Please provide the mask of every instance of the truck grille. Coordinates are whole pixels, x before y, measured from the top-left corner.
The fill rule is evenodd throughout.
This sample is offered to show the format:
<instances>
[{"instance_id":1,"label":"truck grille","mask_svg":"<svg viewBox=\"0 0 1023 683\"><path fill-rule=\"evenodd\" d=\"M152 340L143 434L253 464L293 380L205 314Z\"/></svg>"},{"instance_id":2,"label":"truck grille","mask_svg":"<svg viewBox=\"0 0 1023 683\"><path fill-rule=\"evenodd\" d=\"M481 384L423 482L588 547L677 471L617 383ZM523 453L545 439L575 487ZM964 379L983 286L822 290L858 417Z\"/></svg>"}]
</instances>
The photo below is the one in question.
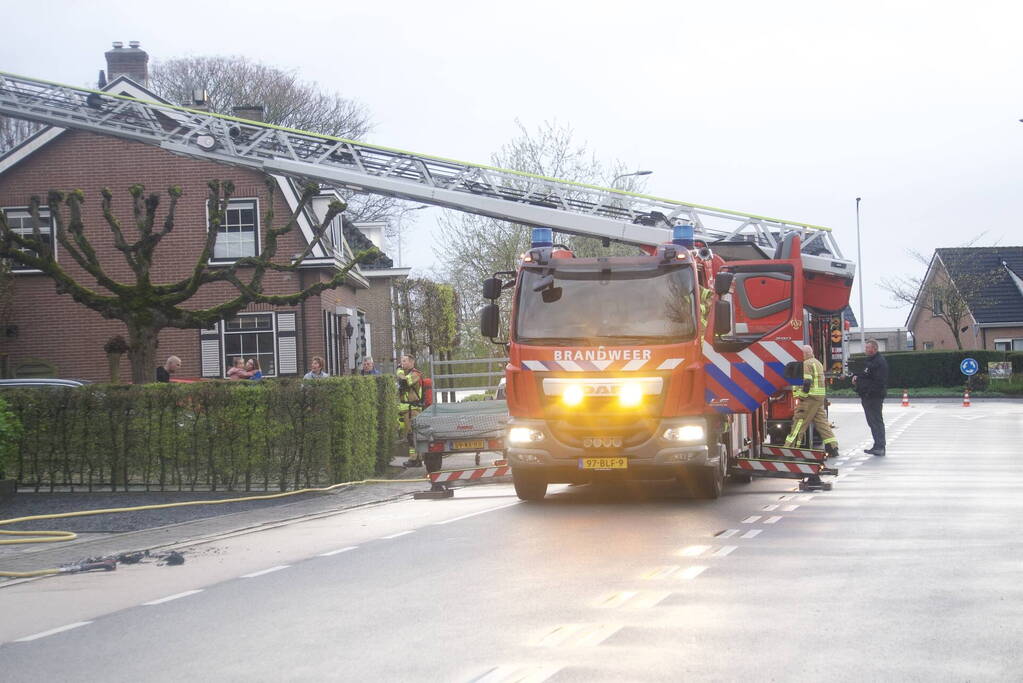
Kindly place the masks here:
<instances>
[{"instance_id":1,"label":"truck grille","mask_svg":"<svg viewBox=\"0 0 1023 683\"><path fill-rule=\"evenodd\" d=\"M617 398L588 398L585 407L578 409L571 409L561 406L556 399L548 401L545 406L545 415L548 427L556 440L567 446L579 448L583 447L583 440L588 437L601 437L620 438L624 447L636 446L645 442L655 435L660 423L663 397L648 397L647 402L640 410L624 412L617 407Z\"/></svg>"}]
</instances>

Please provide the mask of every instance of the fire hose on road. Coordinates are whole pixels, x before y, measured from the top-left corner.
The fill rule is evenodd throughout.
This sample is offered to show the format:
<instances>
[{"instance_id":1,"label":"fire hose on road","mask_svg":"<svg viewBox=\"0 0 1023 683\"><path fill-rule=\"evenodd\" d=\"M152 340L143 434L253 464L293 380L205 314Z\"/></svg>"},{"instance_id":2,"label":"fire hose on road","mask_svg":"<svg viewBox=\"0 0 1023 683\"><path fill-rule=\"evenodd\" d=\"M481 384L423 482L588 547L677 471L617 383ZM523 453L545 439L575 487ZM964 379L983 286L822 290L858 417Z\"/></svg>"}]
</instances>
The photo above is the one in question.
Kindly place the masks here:
<instances>
[{"instance_id":1,"label":"fire hose on road","mask_svg":"<svg viewBox=\"0 0 1023 683\"><path fill-rule=\"evenodd\" d=\"M140 506L79 511L55 514L36 515L0 520L0 527L17 523L105 514L110 514L201 505L215 505L247 501L275 499L302 494L328 492L342 487L378 483L421 482L421 479L398 480L394 479L366 479L340 483L320 488L308 488L287 492L257 496L250 496L212 501L191 501ZM16 537L0 541L0 545L8 545L32 543L49 543L76 540L77 534L68 531L50 530L17 531L0 529L0 536ZM101 569L109 571L117 568L114 561L101 560L92 562L86 561L63 567L24 572L4 571L0 569L0 577L9 578L26 578Z\"/></svg>"}]
</instances>

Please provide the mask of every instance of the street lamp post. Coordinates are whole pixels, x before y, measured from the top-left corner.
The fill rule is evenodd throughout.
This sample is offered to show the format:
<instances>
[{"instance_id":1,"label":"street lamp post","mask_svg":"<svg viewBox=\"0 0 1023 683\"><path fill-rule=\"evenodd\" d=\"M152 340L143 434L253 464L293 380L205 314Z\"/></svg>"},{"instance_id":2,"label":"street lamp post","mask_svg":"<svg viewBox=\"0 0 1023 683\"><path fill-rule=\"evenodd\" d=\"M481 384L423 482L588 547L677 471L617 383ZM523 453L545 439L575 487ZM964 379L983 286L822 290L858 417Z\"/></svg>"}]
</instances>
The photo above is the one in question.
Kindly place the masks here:
<instances>
[{"instance_id":1,"label":"street lamp post","mask_svg":"<svg viewBox=\"0 0 1023 683\"><path fill-rule=\"evenodd\" d=\"M654 172L650 170L641 170L639 171L633 172L619 175L614 178L612 182L612 187L614 187L618 180L625 177L636 176L644 176L649 175Z\"/></svg>"},{"instance_id":2,"label":"street lamp post","mask_svg":"<svg viewBox=\"0 0 1023 683\"><path fill-rule=\"evenodd\" d=\"M861 198L857 196L856 201L856 219L857 241L857 255L859 275L859 289L860 309L859 313L860 317L859 321L860 325L861 347L861 352L865 353L865 324L863 310L864 310L863 291L863 266L860 236L860 213L859 209Z\"/></svg>"}]
</instances>

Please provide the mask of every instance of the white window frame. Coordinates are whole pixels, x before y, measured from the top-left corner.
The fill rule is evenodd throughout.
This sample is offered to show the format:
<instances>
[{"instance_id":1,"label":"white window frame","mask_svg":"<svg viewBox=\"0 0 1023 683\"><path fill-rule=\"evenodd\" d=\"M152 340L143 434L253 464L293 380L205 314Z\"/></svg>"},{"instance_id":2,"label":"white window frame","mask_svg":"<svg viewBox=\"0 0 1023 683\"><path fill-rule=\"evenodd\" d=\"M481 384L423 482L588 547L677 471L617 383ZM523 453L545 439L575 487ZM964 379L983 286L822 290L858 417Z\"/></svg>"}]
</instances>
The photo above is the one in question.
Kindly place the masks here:
<instances>
[{"instance_id":1,"label":"white window frame","mask_svg":"<svg viewBox=\"0 0 1023 683\"><path fill-rule=\"evenodd\" d=\"M220 347L220 354L223 360L223 375L226 379L227 373L231 366L226 349L226 336L231 335L241 335L247 333L262 333L271 332L273 341L274 373L272 374L263 371L263 377L275 377L279 376L280 362L278 343L278 331L277 316L274 311L255 311L257 312L240 313L230 319L222 319L220 327L221 332ZM269 316L271 323L271 328L267 330L227 331L227 322L236 318L241 318L248 316Z\"/></svg>"},{"instance_id":2,"label":"white window frame","mask_svg":"<svg viewBox=\"0 0 1023 683\"><path fill-rule=\"evenodd\" d=\"M254 210L254 238L255 240L254 251L251 255L226 258L218 258L215 256L216 246L214 248L214 254L210 254L209 265L229 265L241 258L245 258L250 256L255 257L261 252L261 240L260 236L261 228L260 224L261 218L260 201L258 197L233 197L229 200L227 210L232 209L232 204L239 203L252 203ZM210 222L209 207L207 202L206 207L206 221L207 231L210 227ZM219 244L223 236L218 234L217 243Z\"/></svg>"},{"instance_id":3,"label":"white window frame","mask_svg":"<svg viewBox=\"0 0 1023 683\"><path fill-rule=\"evenodd\" d=\"M54 254L54 260L58 261L58 254L57 245L55 237L55 225L49 208L40 206L39 210L40 218L40 231L47 232L50 236L50 241ZM4 207L0 208L9 220L12 212L19 214L24 214L24 216L19 215L18 218L31 218L30 207L26 206L19 207ZM11 274L29 274L43 272L37 269L19 265L11 261ZM14 230L20 234L24 234L31 235L31 227L26 230L24 229Z\"/></svg>"},{"instance_id":4,"label":"white window frame","mask_svg":"<svg viewBox=\"0 0 1023 683\"><path fill-rule=\"evenodd\" d=\"M1023 350L1023 338L998 338L994 340L994 346L996 351L1012 351ZM1007 348L999 348L999 344L1007 345Z\"/></svg>"}]
</instances>

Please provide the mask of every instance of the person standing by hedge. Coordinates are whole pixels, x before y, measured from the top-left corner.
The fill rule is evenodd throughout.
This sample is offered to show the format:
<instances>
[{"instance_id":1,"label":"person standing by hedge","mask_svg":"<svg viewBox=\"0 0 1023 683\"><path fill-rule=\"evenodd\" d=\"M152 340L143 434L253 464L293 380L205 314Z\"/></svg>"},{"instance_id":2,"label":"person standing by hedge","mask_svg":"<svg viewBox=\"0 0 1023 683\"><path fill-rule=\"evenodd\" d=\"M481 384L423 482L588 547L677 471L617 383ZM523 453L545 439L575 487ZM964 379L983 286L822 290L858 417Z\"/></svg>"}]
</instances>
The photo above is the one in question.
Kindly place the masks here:
<instances>
[{"instance_id":1,"label":"person standing by hedge","mask_svg":"<svg viewBox=\"0 0 1023 683\"><path fill-rule=\"evenodd\" d=\"M318 356L314 356L311 361L310 366L310 371L305 374L303 378L307 380L314 379L320 379L329 378L330 375L324 370L325 363L323 358Z\"/></svg>"},{"instance_id":2,"label":"person standing by hedge","mask_svg":"<svg viewBox=\"0 0 1023 683\"><path fill-rule=\"evenodd\" d=\"M402 431L405 438L410 440L412 418L420 412L422 407L423 387L422 383L423 373L415 367L415 360L410 355L403 355L400 360L400 366L397 370L399 405L399 415L402 422ZM410 441L409 459L404 463L404 467L420 467L422 463Z\"/></svg>"},{"instance_id":3,"label":"person standing by hedge","mask_svg":"<svg viewBox=\"0 0 1023 683\"><path fill-rule=\"evenodd\" d=\"M181 359L174 355L168 357L164 366L157 367L156 372L156 382L170 382L171 378L171 375L179 369L182 363Z\"/></svg>"},{"instance_id":4,"label":"person standing by hedge","mask_svg":"<svg viewBox=\"0 0 1023 683\"><path fill-rule=\"evenodd\" d=\"M883 402L887 395L888 367L887 361L878 351L878 342L873 339L866 341L865 350L868 357L863 372L853 375L854 387L861 400L867 422L873 436L873 447L863 452L877 456L886 456L886 444L885 427L882 414Z\"/></svg>"}]
</instances>

